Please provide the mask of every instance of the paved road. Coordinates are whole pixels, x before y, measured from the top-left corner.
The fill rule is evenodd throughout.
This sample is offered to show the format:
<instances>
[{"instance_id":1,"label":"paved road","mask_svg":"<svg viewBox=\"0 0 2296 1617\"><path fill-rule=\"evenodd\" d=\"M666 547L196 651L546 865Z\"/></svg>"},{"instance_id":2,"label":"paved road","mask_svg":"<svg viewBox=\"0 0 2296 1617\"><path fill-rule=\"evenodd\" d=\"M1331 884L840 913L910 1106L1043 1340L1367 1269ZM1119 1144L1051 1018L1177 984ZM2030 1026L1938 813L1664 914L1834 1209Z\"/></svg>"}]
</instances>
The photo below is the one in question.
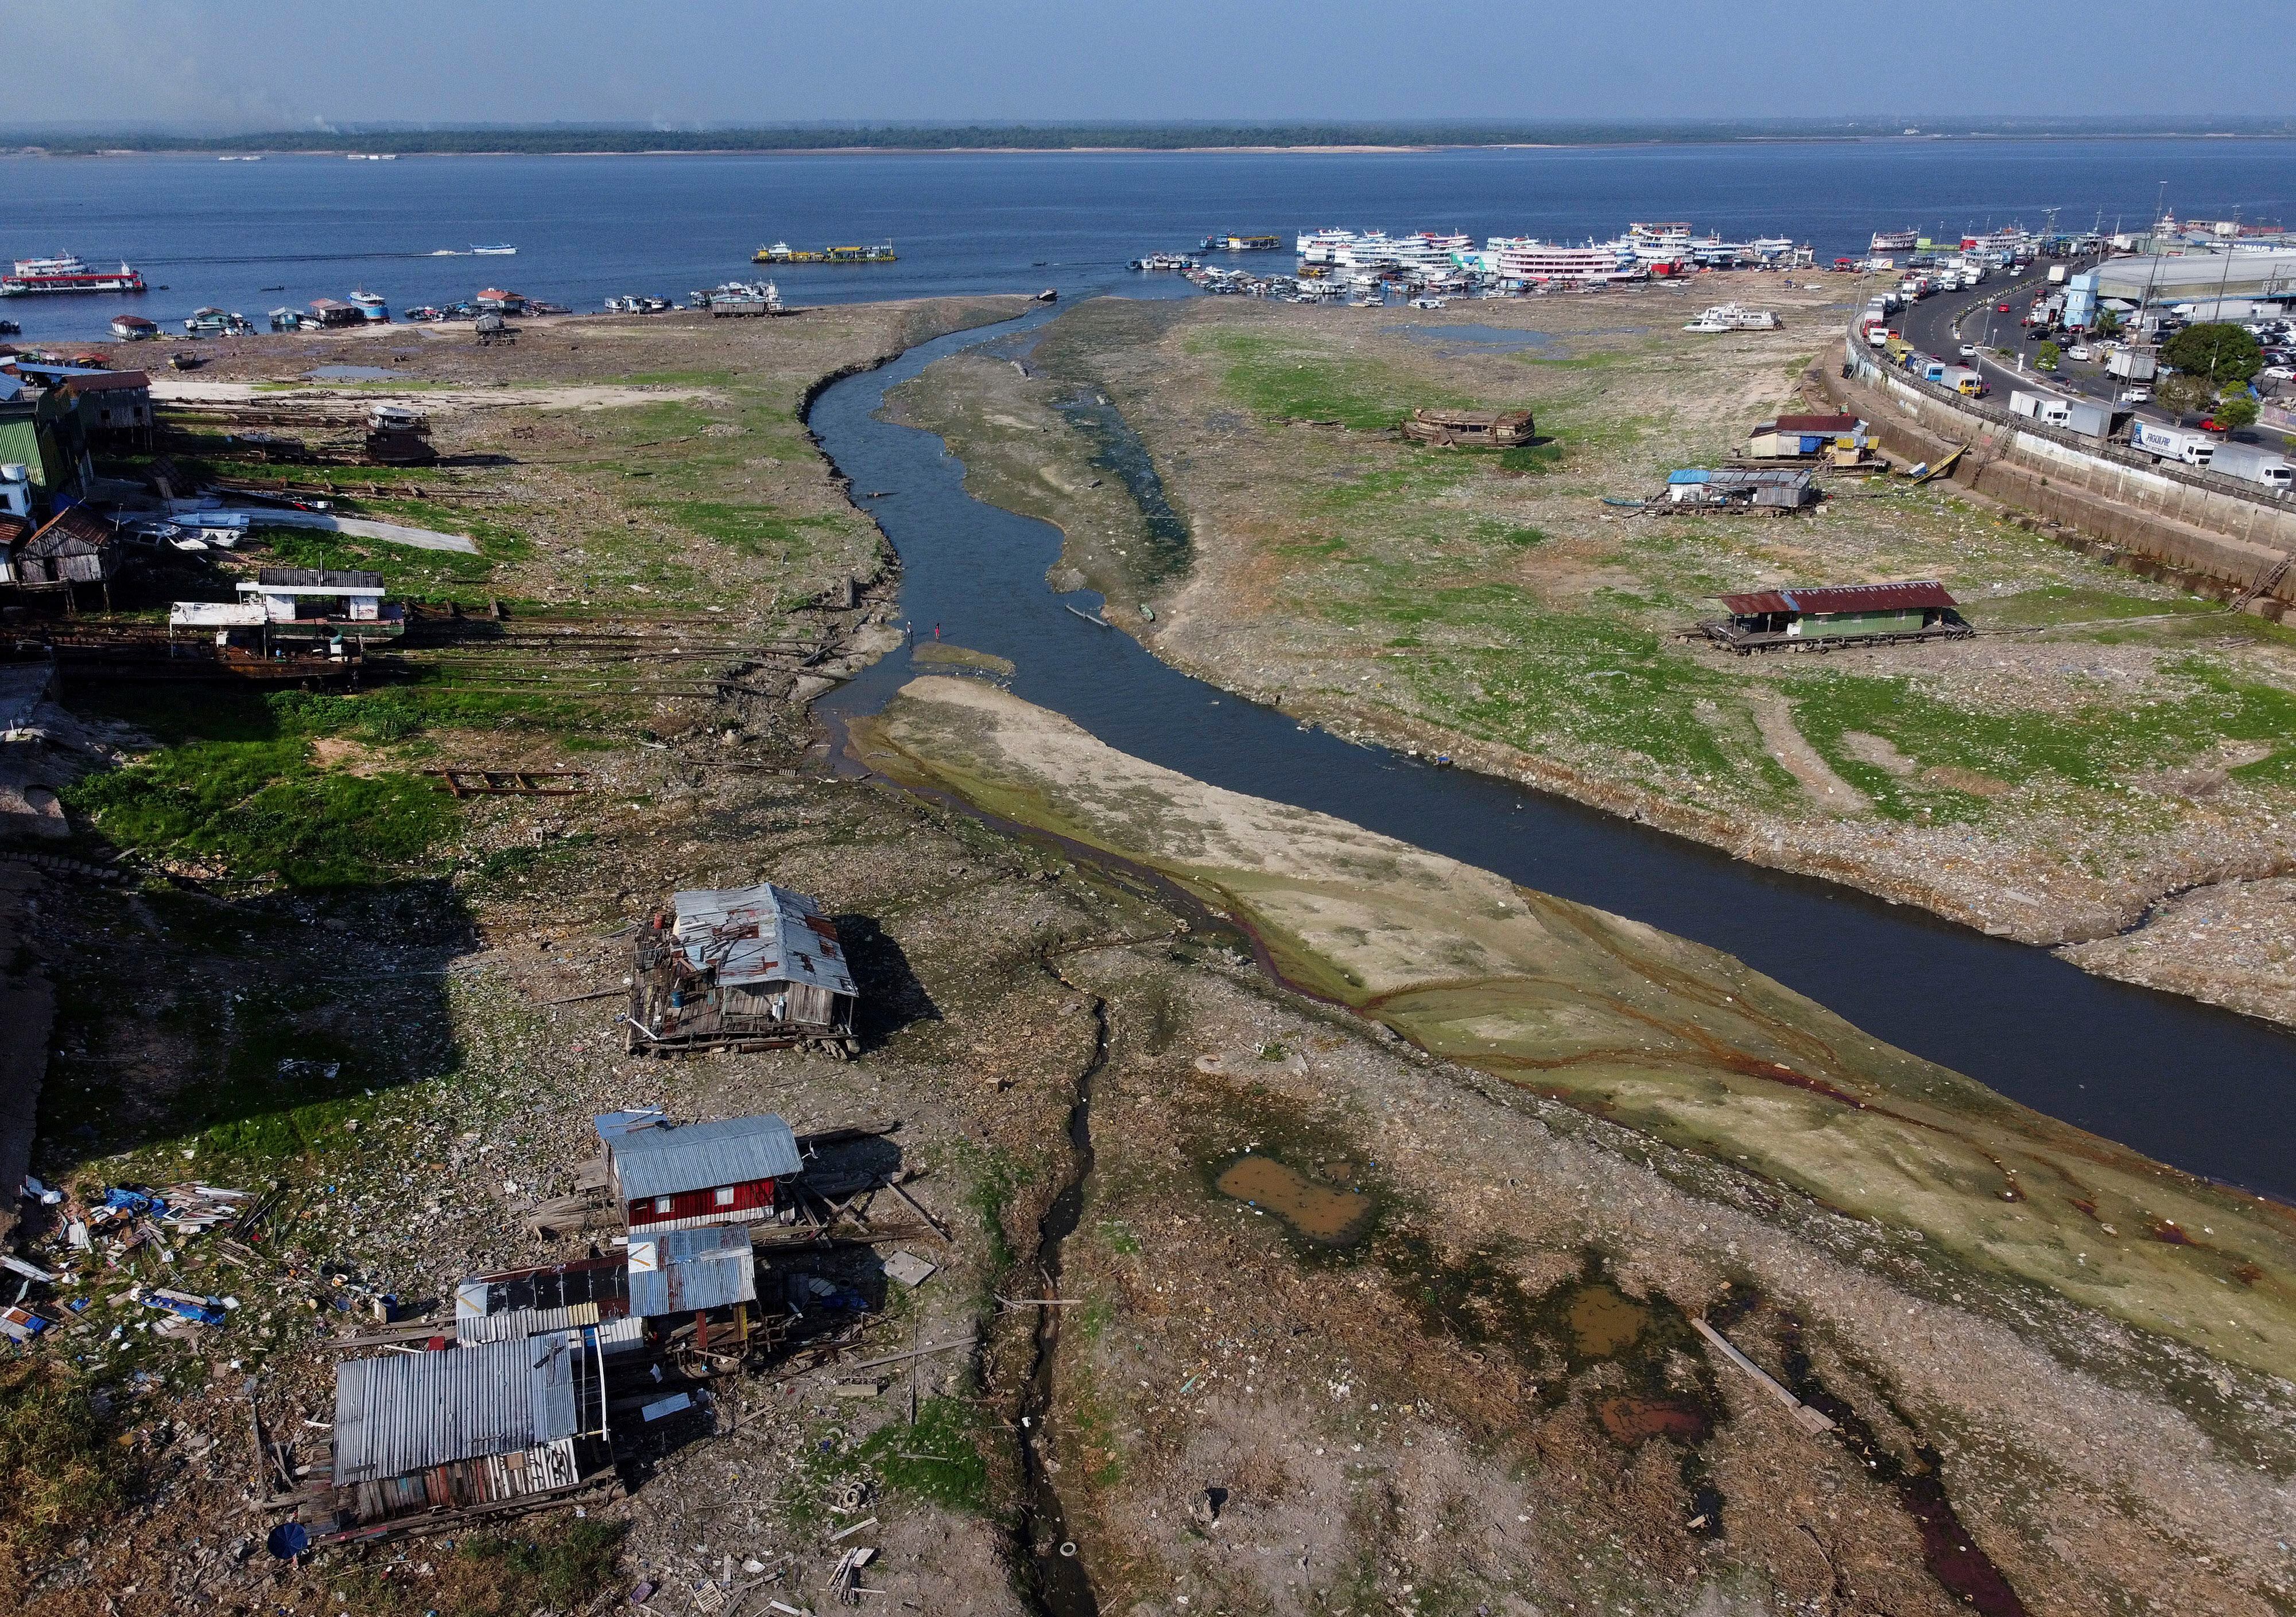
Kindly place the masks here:
<instances>
[{"instance_id":1,"label":"paved road","mask_svg":"<svg viewBox=\"0 0 2296 1617\"><path fill-rule=\"evenodd\" d=\"M1988 279L1976 291L1934 295L1901 312L1897 328L1916 349L1953 364L1973 364L1985 378L1992 402L2006 409L2011 389L2037 387L2112 403L2126 384L2105 373L2102 358L2085 364L2064 361L2054 373L2034 373L2030 361L2041 344L2029 341L2021 322L2034 297L2046 289L2047 263L2041 260L2013 280ZM2021 372L2013 357L2005 364L1983 353L1970 360L1958 355L1963 343L1994 347L2026 357ZM2150 419L2168 421L2161 412L2147 408L2137 412ZM2008 313L1997 312L1998 303L2011 304Z\"/></svg>"}]
</instances>

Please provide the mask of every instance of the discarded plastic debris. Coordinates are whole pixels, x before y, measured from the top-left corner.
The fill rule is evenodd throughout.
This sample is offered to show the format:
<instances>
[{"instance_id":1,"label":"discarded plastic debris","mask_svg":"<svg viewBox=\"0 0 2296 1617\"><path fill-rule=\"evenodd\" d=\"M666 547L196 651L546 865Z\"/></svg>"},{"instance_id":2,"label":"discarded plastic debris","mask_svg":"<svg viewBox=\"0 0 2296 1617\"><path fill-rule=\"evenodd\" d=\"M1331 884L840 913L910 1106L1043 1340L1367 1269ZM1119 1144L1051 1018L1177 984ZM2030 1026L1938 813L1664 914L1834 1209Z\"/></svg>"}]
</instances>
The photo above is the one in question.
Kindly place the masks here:
<instances>
[{"instance_id":1,"label":"discarded plastic debris","mask_svg":"<svg viewBox=\"0 0 2296 1617\"><path fill-rule=\"evenodd\" d=\"M309 1547L309 1533L302 1523L292 1521L282 1523L271 1531L266 1541L266 1548L274 1557L282 1560L292 1560L305 1553Z\"/></svg>"},{"instance_id":2,"label":"discarded plastic debris","mask_svg":"<svg viewBox=\"0 0 2296 1617\"><path fill-rule=\"evenodd\" d=\"M138 1285L131 1288L129 1296L149 1307L164 1310L195 1324L219 1326L226 1322L228 1317L219 1298L206 1298L160 1288L150 1288Z\"/></svg>"},{"instance_id":3,"label":"discarded plastic debris","mask_svg":"<svg viewBox=\"0 0 2296 1617\"><path fill-rule=\"evenodd\" d=\"M23 1308L12 1306L0 1309L0 1334L20 1345L28 1345L51 1324L45 1317Z\"/></svg>"},{"instance_id":4,"label":"discarded plastic debris","mask_svg":"<svg viewBox=\"0 0 2296 1617\"><path fill-rule=\"evenodd\" d=\"M689 1393L680 1392L643 1406L640 1411L643 1420L649 1423L693 1408L694 1401Z\"/></svg>"}]
</instances>

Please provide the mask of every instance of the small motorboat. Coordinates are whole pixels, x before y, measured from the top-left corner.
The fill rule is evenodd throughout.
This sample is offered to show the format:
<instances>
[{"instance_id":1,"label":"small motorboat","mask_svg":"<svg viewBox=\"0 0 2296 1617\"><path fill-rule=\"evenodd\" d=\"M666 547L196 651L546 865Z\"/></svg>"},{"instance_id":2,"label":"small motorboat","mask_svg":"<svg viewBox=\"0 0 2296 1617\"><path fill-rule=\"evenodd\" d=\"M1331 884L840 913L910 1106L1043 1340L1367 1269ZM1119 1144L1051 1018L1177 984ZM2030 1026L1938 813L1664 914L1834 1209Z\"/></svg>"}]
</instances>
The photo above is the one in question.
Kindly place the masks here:
<instances>
[{"instance_id":1,"label":"small motorboat","mask_svg":"<svg viewBox=\"0 0 2296 1617\"><path fill-rule=\"evenodd\" d=\"M1052 303L1057 301L1058 294L1056 290L1048 288L1035 295L1033 301L1043 303Z\"/></svg>"}]
</instances>

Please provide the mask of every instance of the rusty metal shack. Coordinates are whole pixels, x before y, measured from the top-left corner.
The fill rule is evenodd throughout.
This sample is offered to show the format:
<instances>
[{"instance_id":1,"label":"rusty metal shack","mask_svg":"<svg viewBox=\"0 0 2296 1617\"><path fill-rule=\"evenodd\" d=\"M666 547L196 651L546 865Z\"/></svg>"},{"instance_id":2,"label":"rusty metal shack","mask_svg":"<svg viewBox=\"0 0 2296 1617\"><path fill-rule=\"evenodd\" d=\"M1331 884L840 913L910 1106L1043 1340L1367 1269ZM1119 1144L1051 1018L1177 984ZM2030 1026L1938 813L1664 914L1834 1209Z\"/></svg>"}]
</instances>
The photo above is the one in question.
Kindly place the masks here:
<instances>
[{"instance_id":1,"label":"rusty metal shack","mask_svg":"<svg viewBox=\"0 0 2296 1617\"><path fill-rule=\"evenodd\" d=\"M1400 426L1405 438L1439 447L1471 446L1516 447L1531 443L1536 433L1533 415L1529 409L1501 412L1417 408Z\"/></svg>"},{"instance_id":2,"label":"rusty metal shack","mask_svg":"<svg viewBox=\"0 0 2296 1617\"><path fill-rule=\"evenodd\" d=\"M1767 468L1681 469L1669 474L1666 503L1693 510L1739 512L1780 516L1816 505L1822 497L1811 472L1801 468Z\"/></svg>"},{"instance_id":3,"label":"rusty metal shack","mask_svg":"<svg viewBox=\"0 0 2296 1617\"><path fill-rule=\"evenodd\" d=\"M764 1049L810 1043L842 1058L858 1053L858 1041L853 1036L857 989L835 928L813 899L767 882L740 889L679 891L669 912L639 932L635 947L630 1006L626 1020L627 1050L664 1055L707 1048Z\"/></svg>"},{"instance_id":4,"label":"rusty metal shack","mask_svg":"<svg viewBox=\"0 0 2296 1617\"><path fill-rule=\"evenodd\" d=\"M577 1329L493 1342L343 1361L337 1367L331 1504L336 1537L417 1515L470 1510L573 1490L596 1483L612 1469L603 1353L593 1332Z\"/></svg>"},{"instance_id":5,"label":"rusty metal shack","mask_svg":"<svg viewBox=\"0 0 2296 1617\"><path fill-rule=\"evenodd\" d=\"M604 1147L606 1181L634 1241L642 1234L711 1226L744 1225L776 1219L785 1205L793 1205L794 1182L804 1168L793 1131L781 1118L768 1114L672 1127L656 1114L614 1113L594 1120Z\"/></svg>"}]
</instances>

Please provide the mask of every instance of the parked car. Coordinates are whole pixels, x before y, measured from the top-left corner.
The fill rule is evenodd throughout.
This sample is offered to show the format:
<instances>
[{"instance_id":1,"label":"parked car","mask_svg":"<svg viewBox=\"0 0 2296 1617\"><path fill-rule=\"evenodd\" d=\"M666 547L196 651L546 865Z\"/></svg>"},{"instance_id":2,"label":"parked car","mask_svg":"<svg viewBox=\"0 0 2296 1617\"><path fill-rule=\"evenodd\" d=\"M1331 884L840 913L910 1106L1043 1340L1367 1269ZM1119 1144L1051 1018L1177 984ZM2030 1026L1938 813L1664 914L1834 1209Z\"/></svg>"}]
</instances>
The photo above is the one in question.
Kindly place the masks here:
<instances>
[{"instance_id":1,"label":"parked car","mask_svg":"<svg viewBox=\"0 0 2296 1617\"><path fill-rule=\"evenodd\" d=\"M2084 362L2092 359L2092 351L2086 346L2078 344L2067 349L2067 357L2077 362Z\"/></svg>"},{"instance_id":2,"label":"parked car","mask_svg":"<svg viewBox=\"0 0 2296 1617\"><path fill-rule=\"evenodd\" d=\"M2152 394L2150 389L2139 387L2123 390L2117 397L2117 402L2129 404L2144 404L2151 401Z\"/></svg>"}]
</instances>

